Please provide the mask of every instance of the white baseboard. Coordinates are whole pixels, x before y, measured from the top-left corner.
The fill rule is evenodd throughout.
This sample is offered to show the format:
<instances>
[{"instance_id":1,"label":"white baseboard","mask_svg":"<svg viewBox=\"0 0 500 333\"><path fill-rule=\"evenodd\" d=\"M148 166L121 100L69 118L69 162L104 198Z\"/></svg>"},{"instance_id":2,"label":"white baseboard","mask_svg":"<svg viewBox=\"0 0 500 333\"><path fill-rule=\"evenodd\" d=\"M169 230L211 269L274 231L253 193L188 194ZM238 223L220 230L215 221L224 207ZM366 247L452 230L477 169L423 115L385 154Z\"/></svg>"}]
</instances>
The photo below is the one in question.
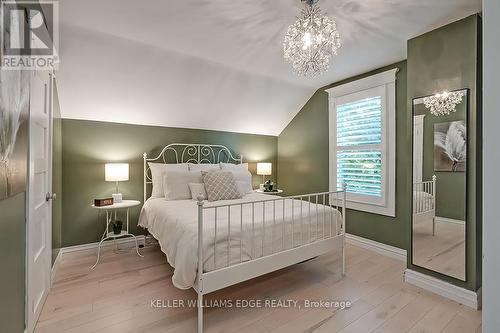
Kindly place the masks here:
<instances>
[{"instance_id":1,"label":"white baseboard","mask_svg":"<svg viewBox=\"0 0 500 333\"><path fill-rule=\"evenodd\" d=\"M99 242L94 242L96 243L91 243L72 246L61 248L60 255L62 255L74 252L87 251L94 250L98 248ZM124 238L116 239L116 243L122 246L129 247L135 247L135 241L133 237L128 237ZM111 240L103 242L100 249L104 249L108 247L114 246L115 243ZM144 234L139 236L136 236L137 238L138 245L145 245L145 238Z\"/></svg>"},{"instance_id":2,"label":"white baseboard","mask_svg":"<svg viewBox=\"0 0 500 333\"><path fill-rule=\"evenodd\" d=\"M454 219L442 217L436 216L435 218L435 222L450 223L456 224L465 225L465 221L461 220Z\"/></svg>"},{"instance_id":3,"label":"white baseboard","mask_svg":"<svg viewBox=\"0 0 500 333\"><path fill-rule=\"evenodd\" d=\"M427 275L415 271L407 268L404 275L405 282L406 282L439 295L455 301L462 304L475 309L479 309L481 304L481 289L476 292L471 291Z\"/></svg>"},{"instance_id":4,"label":"white baseboard","mask_svg":"<svg viewBox=\"0 0 500 333\"><path fill-rule=\"evenodd\" d=\"M407 258L407 252L406 250L388 245L358 236L346 233L346 239L347 243L370 250L389 257L406 262Z\"/></svg>"}]
</instances>

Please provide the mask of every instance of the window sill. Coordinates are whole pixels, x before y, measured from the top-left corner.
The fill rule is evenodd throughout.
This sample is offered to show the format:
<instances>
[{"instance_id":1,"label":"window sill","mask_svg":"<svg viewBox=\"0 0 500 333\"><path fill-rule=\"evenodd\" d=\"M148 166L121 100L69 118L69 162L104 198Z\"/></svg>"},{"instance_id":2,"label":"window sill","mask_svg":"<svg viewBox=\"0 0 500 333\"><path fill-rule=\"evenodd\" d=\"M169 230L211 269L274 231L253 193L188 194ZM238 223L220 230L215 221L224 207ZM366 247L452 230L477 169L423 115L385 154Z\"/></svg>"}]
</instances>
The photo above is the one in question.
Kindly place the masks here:
<instances>
[{"instance_id":1,"label":"window sill","mask_svg":"<svg viewBox=\"0 0 500 333\"><path fill-rule=\"evenodd\" d=\"M374 205L374 204L361 203L347 200L346 208L348 209L360 211L368 213L376 214L381 215L392 217L396 217L395 212L395 207L387 206Z\"/></svg>"}]
</instances>

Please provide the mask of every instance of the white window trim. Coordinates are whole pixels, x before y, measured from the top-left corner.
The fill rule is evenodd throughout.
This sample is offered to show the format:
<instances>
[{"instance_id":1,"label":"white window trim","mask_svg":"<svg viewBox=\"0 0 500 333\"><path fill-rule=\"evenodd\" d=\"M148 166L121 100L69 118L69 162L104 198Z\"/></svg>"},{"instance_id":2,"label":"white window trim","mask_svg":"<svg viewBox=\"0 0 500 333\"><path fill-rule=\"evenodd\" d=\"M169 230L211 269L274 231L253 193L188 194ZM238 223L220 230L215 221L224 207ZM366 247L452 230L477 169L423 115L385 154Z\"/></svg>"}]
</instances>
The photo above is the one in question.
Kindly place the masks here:
<instances>
[{"instance_id":1,"label":"white window trim","mask_svg":"<svg viewBox=\"0 0 500 333\"><path fill-rule=\"evenodd\" d=\"M372 88L383 87L385 90L385 98L386 110L382 115L382 134L383 138L382 143L384 147L386 165L382 168L383 188L382 200L373 200L373 202L366 202L366 195L364 200L358 195L350 193L347 194L347 208L378 214L395 217L395 190L396 172L395 168L396 138L395 113L396 113L396 75L399 69L397 68L325 90L329 95L329 185L330 191L337 191L336 166L336 154L334 150L337 147L336 142L336 104L338 99L344 96L365 91Z\"/></svg>"}]
</instances>

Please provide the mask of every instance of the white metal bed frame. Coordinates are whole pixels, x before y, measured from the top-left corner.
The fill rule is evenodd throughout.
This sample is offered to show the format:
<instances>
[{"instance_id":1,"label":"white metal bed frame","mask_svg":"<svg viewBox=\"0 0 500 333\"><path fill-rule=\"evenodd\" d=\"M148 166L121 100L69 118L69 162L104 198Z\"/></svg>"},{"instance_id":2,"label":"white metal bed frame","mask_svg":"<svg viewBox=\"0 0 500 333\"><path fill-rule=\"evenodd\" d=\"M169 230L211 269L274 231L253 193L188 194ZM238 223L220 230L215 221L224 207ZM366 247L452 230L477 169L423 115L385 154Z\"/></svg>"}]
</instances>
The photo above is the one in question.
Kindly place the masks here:
<instances>
[{"instance_id":1,"label":"white metal bed frame","mask_svg":"<svg viewBox=\"0 0 500 333\"><path fill-rule=\"evenodd\" d=\"M437 178L434 174L431 181L424 181L414 182L413 187L414 194L413 203L413 207L414 223L418 223L421 221L432 220L432 235L435 236L436 199L436 182ZM429 202L425 199L425 195L432 195L432 200Z\"/></svg>"},{"instance_id":2,"label":"white metal bed frame","mask_svg":"<svg viewBox=\"0 0 500 333\"><path fill-rule=\"evenodd\" d=\"M203 295L304 261L338 249L342 250L342 275L345 275L345 245L346 183L341 191L325 192L278 198L274 197L259 201L230 204L218 204L205 206L201 197L197 199L198 212L198 265L196 281L193 287L198 295L198 333L203 332ZM206 272L203 271L203 225L204 211L213 210L215 218L215 238L217 238L217 212L226 208L228 219L227 225L228 234L227 245L229 258L231 231L231 207L240 205L240 213L245 205L252 205L252 228L255 221L254 211L256 204L262 204L262 225L265 233L266 211L266 205L273 205L273 216L267 219L268 223L273 223L272 233L275 229L274 224L276 220L276 205L277 201L282 201L283 212L285 216L285 204L289 203L292 207L291 244L289 248L285 248L285 218L282 222L283 226L282 243L281 249L276 252L273 245L272 254L263 254L259 257L252 256L250 260L242 261L241 256L242 247L240 235L240 262L231 264L227 259L227 266ZM146 153L143 154L144 166L144 203L147 198L147 185L152 183L148 162L177 163L217 163L222 162L238 164L243 162L243 157L236 158L227 147L222 145L200 144L184 144L175 143L165 146L155 158L148 158ZM294 239L295 229L294 204L300 203L300 243ZM319 234L320 212L318 206L323 206L323 213L322 220L323 226L321 238ZM305 242L303 223L306 218L309 226L308 237ZM314 219L316 224L316 234L313 240L311 236L311 227ZM327 214L327 206L336 208L341 214L340 222L337 219L337 214L333 208ZM311 218L311 204L315 204L316 216ZM308 202L309 212L303 212L303 202ZM341 224L338 231L333 232L333 224L335 219L335 225ZM325 232L327 223L330 223L329 234ZM242 216L239 227L243 228ZM216 244L214 239L214 254ZM255 238L253 234L252 245Z\"/></svg>"}]
</instances>

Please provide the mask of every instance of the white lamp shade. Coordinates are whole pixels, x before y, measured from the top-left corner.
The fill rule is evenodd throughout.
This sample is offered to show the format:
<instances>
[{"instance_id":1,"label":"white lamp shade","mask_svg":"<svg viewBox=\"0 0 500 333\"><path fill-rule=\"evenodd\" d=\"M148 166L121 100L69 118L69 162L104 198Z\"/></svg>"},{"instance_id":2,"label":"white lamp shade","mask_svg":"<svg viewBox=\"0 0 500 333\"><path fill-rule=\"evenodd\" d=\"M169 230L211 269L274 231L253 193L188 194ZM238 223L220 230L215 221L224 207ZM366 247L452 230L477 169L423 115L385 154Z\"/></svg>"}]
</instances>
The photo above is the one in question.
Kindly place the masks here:
<instances>
[{"instance_id":1,"label":"white lamp shade","mask_svg":"<svg viewBox=\"0 0 500 333\"><path fill-rule=\"evenodd\" d=\"M129 179L129 164L127 163L108 163L106 164L105 165L105 181L128 181Z\"/></svg>"},{"instance_id":2,"label":"white lamp shade","mask_svg":"<svg viewBox=\"0 0 500 333\"><path fill-rule=\"evenodd\" d=\"M257 174L260 175L267 176L272 175L272 163L257 163Z\"/></svg>"}]
</instances>

